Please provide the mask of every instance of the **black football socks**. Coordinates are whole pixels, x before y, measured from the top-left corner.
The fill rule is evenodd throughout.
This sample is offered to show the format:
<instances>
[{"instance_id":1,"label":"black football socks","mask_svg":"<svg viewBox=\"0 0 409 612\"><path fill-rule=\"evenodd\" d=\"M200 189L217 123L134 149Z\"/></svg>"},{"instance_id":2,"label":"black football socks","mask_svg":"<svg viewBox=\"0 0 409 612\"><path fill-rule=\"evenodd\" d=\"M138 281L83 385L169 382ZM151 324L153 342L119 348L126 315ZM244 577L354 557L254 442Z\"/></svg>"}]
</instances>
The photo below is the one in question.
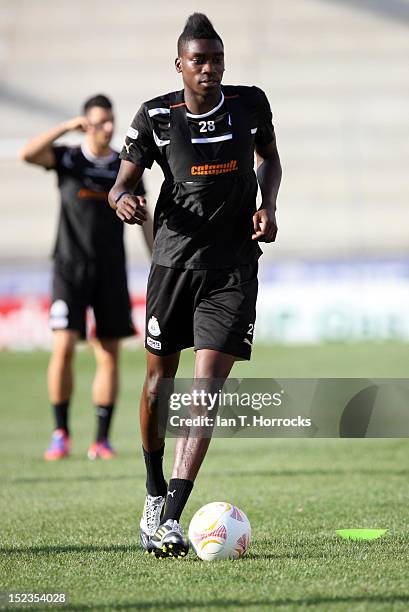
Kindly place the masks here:
<instances>
[{"instance_id":1,"label":"black football socks","mask_svg":"<svg viewBox=\"0 0 409 612\"><path fill-rule=\"evenodd\" d=\"M60 429L64 430L67 435L69 435L68 424L68 412L69 402L68 401L59 403L55 404L52 404L52 406L56 427L56 429Z\"/></svg>"},{"instance_id":2,"label":"black football socks","mask_svg":"<svg viewBox=\"0 0 409 612\"><path fill-rule=\"evenodd\" d=\"M165 510L164 514L161 520L162 524L171 519L175 520L179 522L181 515L193 488L194 481L176 478L169 481Z\"/></svg>"},{"instance_id":3,"label":"black football socks","mask_svg":"<svg viewBox=\"0 0 409 612\"><path fill-rule=\"evenodd\" d=\"M143 448L144 457L147 475L146 486L148 494L155 497L159 496L166 497L167 488L167 484L163 474L163 465L164 445L162 447L152 452L148 452Z\"/></svg>"},{"instance_id":4,"label":"black football socks","mask_svg":"<svg viewBox=\"0 0 409 612\"><path fill-rule=\"evenodd\" d=\"M108 436L114 409L114 404L104 406L100 405L96 405L97 424L96 441L100 442L108 438Z\"/></svg>"}]
</instances>

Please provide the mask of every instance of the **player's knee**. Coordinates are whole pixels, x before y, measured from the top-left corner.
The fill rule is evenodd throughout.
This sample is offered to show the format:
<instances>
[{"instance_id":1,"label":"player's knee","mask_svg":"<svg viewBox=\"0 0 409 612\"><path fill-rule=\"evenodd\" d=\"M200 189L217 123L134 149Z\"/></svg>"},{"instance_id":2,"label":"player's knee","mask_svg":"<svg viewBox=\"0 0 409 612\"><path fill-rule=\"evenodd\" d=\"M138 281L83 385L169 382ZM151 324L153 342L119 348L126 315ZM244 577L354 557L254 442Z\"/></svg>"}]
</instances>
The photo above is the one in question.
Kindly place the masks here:
<instances>
[{"instance_id":1,"label":"player's knee","mask_svg":"<svg viewBox=\"0 0 409 612\"><path fill-rule=\"evenodd\" d=\"M53 347L52 358L54 361L64 365L71 363L74 354L75 346L70 343L58 343Z\"/></svg>"},{"instance_id":2,"label":"player's knee","mask_svg":"<svg viewBox=\"0 0 409 612\"><path fill-rule=\"evenodd\" d=\"M118 362L117 355L109 352L101 353L96 355L96 359L97 367L103 370L108 371L117 371L118 367Z\"/></svg>"},{"instance_id":3,"label":"player's knee","mask_svg":"<svg viewBox=\"0 0 409 612\"><path fill-rule=\"evenodd\" d=\"M157 405L160 393L166 394L167 381L169 380L168 375L162 368L148 368L145 379L144 388L145 396L149 407L153 408Z\"/></svg>"},{"instance_id":4,"label":"player's knee","mask_svg":"<svg viewBox=\"0 0 409 612\"><path fill-rule=\"evenodd\" d=\"M109 340L99 339L93 341L94 350L97 359L104 361L115 363L117 362L119 353L119 342L116 340Z\"/></svg>"},{"instance_id":5,"label":"player's knee","mask_svg":"<svg viewBox=\"0 0 409 612\"><path fill-rule=\"evenodd\" d=\"M109 374L117 372L118 368L119 347L117 341L103 340L93 341L93 343L97 368Z\"/></svg>"},{"instance_id":6,"label":"player's knee","mask_svg":"<svg viewBox=\"0 0 409 612\"><path fill-rule=\"evenodd\" d=\"M145 392L150 404L152 404L156 402L159 390L160 382L163 377L161 371L157 370L149 370L146 375L145 380Z\"/></svg>"}]
</instances>

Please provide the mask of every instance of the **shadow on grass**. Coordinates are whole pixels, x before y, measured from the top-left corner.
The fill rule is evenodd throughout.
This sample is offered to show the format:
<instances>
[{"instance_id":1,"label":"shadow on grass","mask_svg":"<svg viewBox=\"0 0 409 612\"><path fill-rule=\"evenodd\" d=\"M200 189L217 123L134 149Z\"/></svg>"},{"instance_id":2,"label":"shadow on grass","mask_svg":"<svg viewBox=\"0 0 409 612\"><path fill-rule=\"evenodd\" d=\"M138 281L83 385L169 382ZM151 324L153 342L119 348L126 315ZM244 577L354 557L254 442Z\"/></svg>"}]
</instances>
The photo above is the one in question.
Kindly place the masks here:
<instances>
[{"instance_id":1,"label":"shadow on grass","mask_svg":"<svg viewBox=\"0 0 409 612\"><path fill-rule=\"evenodd\" d=\"M232 599L207 599L206 601L184 600L171 601L164 595L164 599L146 602L139 601L125 602L121 604L110 603L98 605L87 603L63 606L63 610L80 611L89 608L93 610L156 610L201 609L218 608L226 610L249 609L269 606L270 608L290 606L304 607L320 605L326 605L328 610L334 604L381 604L390 605L398 603L409 603L409 594L387 596L379 595L336 596L332 597L323 596L299 599L274 599L270 598L262 599L248 599L244 600Z\"/></svg>"},{"instance_id":2,"label":"shadow on grass","mask_svg":"<svg viewBox=\"0 0 409 612\"><path fill-rule=\"evenodd\" d=\"M83 553L139 553L141 557L145 556L139 544L118 545L114 544L98 545L91 544L87 545L58 545L6 546L0 547L0 554L15 556L23 554L36 555L60 554ZM280 560L299 560L336 558L344 556L344 552L332 550L330 551L325 550L321 552L315 551L311 551L311 546L307 543L300 542L296 549L276 553L264 552L260 553L251 551L240 560L240 564L253 561ZM202 563L196 556L190 555L187 559L189 562ZM273 548L273 544L269 548Z\"/></svg>"},{"instance_id":3,"label":"shadow on grass","mask_svg":"<svg viewBox=\"0 0 409 612\"><path fill-rule=\"evenodd\" d=\"M270 553L256 553L246 554L241 560L241 562L248 561L255 561L278 560L290 560L325 559L332 559L343 556L342 554L334 553L334 551L330 552L317 553L313 553L305 551L291 551L287 553L276 553L278 554Z\"/></svg>"},{"instance_id":4,"label":"shadow on grass","mask_svg":"<svg viewBox=\"0 0 409 612\"><path fill-rule=\"evenodd\" d=\"M137 552L141 553L141 545L133 544L128 545L56 545L31 546L9 547L0 547L0 554L18 555L21 554L41 554L76 553L91 553L112 552L116 553L127 552Z\"/></svg>"},{"instance_id":5,"label":"shadow on grass","mask_svg":"<svg viewBox=\"0 0 409 612\"><path fill-rule=\"evenodd\" d=\"M144 554L139 544L119 545L92 545L74 545L62 545L18 546L0 547L0 554L12 555L29 554L33 555L75 553L99 553L103 552L112 553L136 553ZM304 550L289 551L285 553L258 553L252 552L243 557L241 563L248 561L288 559L301 559L324 558L328 557L330 553L312 553L309 547ZM188 561L195 561L202 563L197 557L190 556ZM332 551L330 556L334 557L334 551Z\"/></svg>"},{"instance_id":6,"label":"shadow on grass","mask_svg":"<svg viewBox=\"0 0 409 612\"><path fill-rule=\"evenodd\" d=\"M240 478L247 477L277 477L324 476L349 476L378 476L382 475L389 476L398 476L407 477L409 474L409 470L402 469L396 470L390 470L354 469L351 473L351 470L332 469L313 469L309 470L282 470L278 471L264 470L258 470L242 472L241 470L223 472L223 476ZM9 484L30 484L72 482L120 481L135 480L135 475L120 474L116 475L98 474L100 475L86 474L88 475L41 477L5 479L2 481ZM204 474L209 478L217 473L209 471Z\"/></svg>"},{"instance_id":7,"label":"shadow on grass","mask_svg":"<svg viewBox=\"0 0 409 612\"><path fill-rule=\"evenodd\" d=\"M263 470L241 471L223 471L223 476L243 478L244 477L260 476L261 477L286 477L309 476L348 476L349 479L352 476L377 476L381 475L390 476L403 476L407 477L409 474L409 469L363 469L355 468L346 470L338 469L324 469L318 468L316 469L284 470ZM205 476L211 476L217 473L207 472Z\"/></svg>"},{"instance_id":8,"label":"shadow on grass","mask_svg":"<svg viewBox=\"0 0 409 612\"><path fill-rule=\"evenodd\" d=\"M135 480L136 476L132 475L118 474L120 475L105 475L107 474L96 475L88 474L90 475L66 476L40 477L24 478L16 478L2 481L11 484L39 484L43 483L50 484L54 483L59 484L62 482L77 482L118 481Z\"/></svg>"}]
</instances>

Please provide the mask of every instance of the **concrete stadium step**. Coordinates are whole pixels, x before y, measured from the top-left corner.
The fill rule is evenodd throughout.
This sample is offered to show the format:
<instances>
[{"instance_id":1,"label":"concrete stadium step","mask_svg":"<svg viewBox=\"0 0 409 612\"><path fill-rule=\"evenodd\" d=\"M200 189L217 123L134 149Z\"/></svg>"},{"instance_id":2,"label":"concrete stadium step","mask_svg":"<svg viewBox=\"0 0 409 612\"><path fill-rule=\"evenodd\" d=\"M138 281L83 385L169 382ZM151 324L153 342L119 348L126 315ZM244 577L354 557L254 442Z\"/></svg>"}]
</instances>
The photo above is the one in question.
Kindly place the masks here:
<instances>
[{"instance_id":1,"label":"concrete stadium step","mask_svg":"<svg viewBox=\"0 0 409 612\"><path fill-rule=\"evenodd\" d=\"M358 3L323 0L260 0L255 4L242 0L232 3L208 0L205 10L224 37L227 58L225 82L261 85L271 100L285 175L280 196L280 241L267 250L265 259L296 254L308 256L349 252L385 253L409 251L407 158L409 153L408 78L409 41L407 23L387 18L388 2L384 0L384 14L364 10ZM173 66L177 36L193 6L186 1L174 4L161 0L144 4L129 0L89 0L80 4L66 0L3 0L0 6L0 68L2 75L0 102L2 121L0 149L3 199L0 205L0 222L7 230L0 244L0 259L48 256L52 242L58 198L50 175L10 159L20 142L77 112L83 99L94 92L101 91L113 95L118 115L116 145L121 147L122 137L141 101L181 85ZM147 257L132 227L128 234L132 260ZM162 174L157 168L147 174L150 201L155 200Z\"/></svg>"}]
</instances>

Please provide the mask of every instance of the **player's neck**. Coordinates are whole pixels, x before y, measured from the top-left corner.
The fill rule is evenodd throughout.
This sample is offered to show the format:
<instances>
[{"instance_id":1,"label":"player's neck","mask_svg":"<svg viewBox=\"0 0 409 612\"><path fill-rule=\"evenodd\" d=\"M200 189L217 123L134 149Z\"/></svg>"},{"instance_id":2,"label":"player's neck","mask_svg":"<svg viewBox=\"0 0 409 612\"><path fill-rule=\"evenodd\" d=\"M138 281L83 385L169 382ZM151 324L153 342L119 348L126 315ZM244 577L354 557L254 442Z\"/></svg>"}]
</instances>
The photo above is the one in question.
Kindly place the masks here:
<instances>
[{"instance_id":1,"label":"player's neck","mask_svg":"<svg viewBox=\"0 0 409 612\"><path fill-rule=\"evenodd\" d=\"M220 101L221 95L222 95L220 87L211 92L206 93L205 95L201 95L194 92L190 88L185 87L184 92L184 97L187 109L191 113L197 115L206 113L213 109Z\"/></svg>"},{"instance_id":2,"label":"player's neck","mask_svg":"<svg viewBox=\"0 0 409 612\"><path fill-rule=\"evenodd\" d=\"M110 155L112 151L111 147L109 145L105 146L99 146L91 140L87 139L85 139L85 146L90 153L96 157L105 157Z\"/></svg>"}]
</instances>

